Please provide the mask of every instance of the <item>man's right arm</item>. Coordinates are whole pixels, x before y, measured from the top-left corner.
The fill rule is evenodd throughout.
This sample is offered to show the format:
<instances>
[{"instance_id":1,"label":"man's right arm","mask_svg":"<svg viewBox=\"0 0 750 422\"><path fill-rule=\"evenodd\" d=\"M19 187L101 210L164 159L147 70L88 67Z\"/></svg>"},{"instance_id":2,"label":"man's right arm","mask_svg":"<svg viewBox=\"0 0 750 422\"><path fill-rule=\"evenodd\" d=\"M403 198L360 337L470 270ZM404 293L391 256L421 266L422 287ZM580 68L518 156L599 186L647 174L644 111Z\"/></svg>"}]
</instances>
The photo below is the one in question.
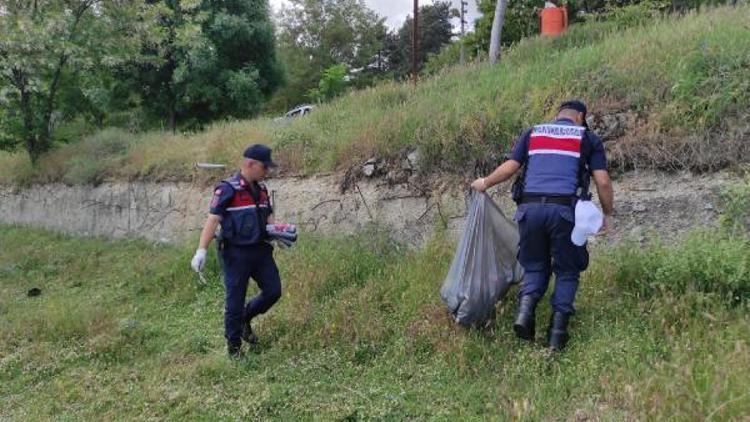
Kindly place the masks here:
<instances>
[{"instance_id":1,"label":"man's right arm","mask_svg":"<svg viewBox=\"0 0 750 422\"><path fill-rule=\"evenodd\" d=\"M221 221L222 216L225 212L228 205L234 194L234 190L226 183L219 183L215 189L209 208L209 213L200 236L199 245L198 249L207 249L215 234L216 229Z\"/></svg>"},{"instance_id":2,"label":"man's right arm","mask_svg":"<svg viewBox=\"0 0 750 422\"><path fill-rule=\"evenodd\" d=\"M611 181L607 170L594 170L592 173L597 189L598 196L604 216L604 220L602 228L599 233L603 234L606 233L611 227L611 220L613 212L613 205L614 195Z\"/></svg>"},{"instance_id":3,"label":"man's right arm","mask_svg":"<svg viewBox=\"0 0 750 422\"><path fill-rule=\"evenodd\" d=\"M604 216L603 224L599 234L605 234L611 227L611 221L614 209L613 206L614 197L612 185L607 168L608 168L604 146L600 137L593 132L587 131L587 138L591 146L591 153L588 164L595 182L599 199Z\"/></svg>"},{"instance_id":4,"label":"man's right arm","mask_svg":"<svg viewBox=\"0 0 750 422\"><path fill-rule=\"evenodd\" d=\"M491 174L484 178L480 178L474 181L471 186L477 191L482 192L497 184L501 183L509 179L520 167L521 163L513 159L509 159L496 168Z\"/></svg>"},{"instance_id":5,"label":"man's right arm","mask_svg":"<svg viewBox=\"0 0 750 422\"><path fill-rule=\"evenodd\" d=\"M223 183L218 185L214 192L210 205L210 209L209 214L204 224L199 241L199 245L191 262L191 267L197 272L201 272L205 263L206 253L211 241L215 235L215 231L221 221L221 215L224 211L227 203L232 197L234 192L230 186Z\"/></svg>"},{"instance_id":6,"label":"man's right arm","mask_svg":"<svg viewBox=\"0 0 750 422\"><path fill-rule=\"evenodd\" d=\"M507 180L520 169L528 154L528 146L531 129L527 129L515 140L510 152L507 157L508 159L500 165L489 175L483 178L476 179L470 186L480 192L484 192L491 187Z\"/></svg>"},{"instance_id":7,"label":"man's right arm","mask_svg":"<svg viewBox=\"0 0 750 422\"><path fill-rule=\"evenodd\" d=\"M207 249L218 225L221 219L220 216L213 214L209 214L208 218L207 218L200 236L199 246L191 262L191 266L193 270L199 273L202 272L204 265L205 265Z\"/></svg>"},{"instance_id":8,"label":"man's right arm","mask_svg":"<svg viewBox=\"0 0 750 422\"><path fill-rule=\"evenodd\" d=\"M221 221L221 217L217 215L213 214L209 214L206 220L200 237L198 249L207 249L209 245L215 234L216 229Z\"/></svg>"}]
</instances>

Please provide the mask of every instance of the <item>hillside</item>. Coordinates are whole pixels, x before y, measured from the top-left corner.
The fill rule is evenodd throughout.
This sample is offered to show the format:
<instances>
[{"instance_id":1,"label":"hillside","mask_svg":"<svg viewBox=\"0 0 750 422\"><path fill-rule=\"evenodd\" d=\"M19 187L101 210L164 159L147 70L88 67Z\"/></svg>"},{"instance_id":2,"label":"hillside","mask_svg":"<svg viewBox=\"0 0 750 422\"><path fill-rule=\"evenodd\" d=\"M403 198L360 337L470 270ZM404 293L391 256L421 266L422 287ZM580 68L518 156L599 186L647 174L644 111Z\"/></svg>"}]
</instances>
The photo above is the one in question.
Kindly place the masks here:
<instances>
[{"instance_id":1,"label":"hillside","mask_svg":"<svg viewBox=\"0 0 750 422\"><path fill-rule=\"evenodd\" d=\"M750 93L750 55L750 5L711 9L682 16L651 17L639 9L628 9L612 21L594 22L575 26L561 39L529 38L505 53L502 63L494 68L485 63L456 67L422 81L416 89L407 84L388 83L351 94L323 106L305 118L285 123L262 119L217 124L200 133L175 135L156 132L134 135L111 128L46 155L37 169L31 169L25 154L0 155L0 182L27 183L60 180L72 184L118 179L176 180L196 177L193 168L195 161L231 163L238 151L251 141L263 140L275 145L286 174L357 170L364 161L376 156L384 162L399 163L410 151L419 150L421 174L445 173L467 176L495 165L508 145L524 126L551 117L561 98L581 97L590 104L593 127L603 133L614 169L634 168L712 170L748 161Z\"/></svg>"},{"instance_id":2,"label":"hillside","mask_svg":"<svg viewBox=\"0 0 750 422\"><path fill-rule=\"evenodd\" d=\"M284 292L278 305L253 323L261 341L242 360L227 359L223 331L224 288L213 245L203 280L188 267L198 234L188 230L189 243L165 243L160 236L119 240L68 235L0 223L0 420L438 420L748 420L750 406L750 177L739 178L750 158L750 4L676 16L655 17L637 8L626 8L616 19L574 26L563 38L529 39L512 48L497 68L481 63L452 68L412 86L390 83L347 95L298 120L283 122L265 119L217 124L199 133L174 135L157 132L134 134L110 128L45 155L34 169L24 154L0 154L0 185L41 184L27 189L1 185L0 200L20 204L13 213L29 217L32 206L50 211L58 221L81 220L87 234L95 219L111 227L158 231L145 223L163 218L182 229L191 228L187 215L204 219L206 182L216 175L194 169L197 161L228 163L252 140L266 140L274 146L283 176L331 174L302 181L295 177L273 179L317 218L297 221L303 234L293 248L275 251ZM591 123L604 136L617 187L614 240L591 242L592 260L580 283L568 348L554 355L542 344L551 309L547 297L538 309L536 342L518 341L512 329L517 287L495 306L495 319L478 329L458 328L441 302L439 292L456 247L443 214L457 222L464 207L459 193L455 212L428 203L430 182L463 192L461 182L495 165L520 128L551 116L561 98L583 97L593 110ZM365 197L387 202L394 219L411 224L431 212L440 214L418 248L399 241L372 214ZM362 163L374 157L381 167L375 175L389 180L413 151L419 151L407 185L394 187L375 177L342 194L347 181L362 177ZM331 237L308 229L324 219L336 227ZM201 210L155 212L189 203ZM346 223L359 233L345 235ZM196 183L157 183L178 180Z\"/></svg>"}]
</instances>

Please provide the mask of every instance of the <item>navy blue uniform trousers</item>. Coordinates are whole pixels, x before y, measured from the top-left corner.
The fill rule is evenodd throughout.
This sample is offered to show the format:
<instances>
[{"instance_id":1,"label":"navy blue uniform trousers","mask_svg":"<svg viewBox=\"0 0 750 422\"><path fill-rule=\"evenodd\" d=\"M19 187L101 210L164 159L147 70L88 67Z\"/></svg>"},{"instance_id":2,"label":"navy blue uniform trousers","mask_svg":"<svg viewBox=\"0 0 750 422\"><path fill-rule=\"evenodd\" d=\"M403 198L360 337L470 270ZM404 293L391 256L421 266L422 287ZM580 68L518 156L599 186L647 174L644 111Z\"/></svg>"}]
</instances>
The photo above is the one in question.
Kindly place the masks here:
<instances>
[{"instance_id":1,"label":"navy blue uniform trousers","mask_svg":"<svg viewBox=\"0 0 750 422\"><path fill-rule=\"evenodd\" d=\"M538 301L543 297L547 289L552 271L555 275L555 288L551 300L551 305L554 310L566 314L575 313L574 303L579 281L580 273L588 267L589 256L586 247L573 244L570 237L574 224L574 210L572 206L548 203L529 203L519 205L515 218L519 225L520 240L518 258L525 271L524 279L519 292L519 297L529 295Z\"/></svg>"},{"instance_id":2,"label":"navy blue uniform trousers","mask_svg":"<svg viewBox=\"0 0 750 422\"><path fill-rule=\"evenodd\" d=\"M227 245L221 252L223 263L225 290L225 336L228 341L236 344L240 342L243 325L257 315L264 313L268 310L277 302L281 295L281 283L279 273L272 254L273 247L264 241L256 245L246 246L237 246ZM245 304L248 281L252 277L260 289L260 293Z\"/></svg>"}]
</instances>

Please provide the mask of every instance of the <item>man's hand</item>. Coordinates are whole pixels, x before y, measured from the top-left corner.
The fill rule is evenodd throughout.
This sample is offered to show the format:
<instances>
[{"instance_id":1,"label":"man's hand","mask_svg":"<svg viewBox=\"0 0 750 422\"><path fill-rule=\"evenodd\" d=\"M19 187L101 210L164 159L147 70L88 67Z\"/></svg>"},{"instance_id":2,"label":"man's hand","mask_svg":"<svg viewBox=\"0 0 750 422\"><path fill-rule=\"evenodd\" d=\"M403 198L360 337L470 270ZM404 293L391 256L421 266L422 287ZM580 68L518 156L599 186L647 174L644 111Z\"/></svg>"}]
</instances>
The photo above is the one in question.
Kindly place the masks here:
<instances>
[{"instance_id":1,"label":"man's hand","mask_svg":"<svg viewBox=\"0 0 750 422\"><path fill-rule=\"evenodd\" d=\"M199 273L202 272L203 268L205 264L206 255L207 251L203 248L198 248L191 262L191 266L193 270Z\"/></svg>"},{"instance_id":2,"label":"man's hand","mask_svg":"<svg viewBox=\"0 0 750 422\"><path fill-rule=\"evenodd\" d=\"M471 187L475 190L479 192L485 192L487 188L485 183L485 179L483 178L478 178L473 182L471 183Z\"/></svg>"}]
</instances>

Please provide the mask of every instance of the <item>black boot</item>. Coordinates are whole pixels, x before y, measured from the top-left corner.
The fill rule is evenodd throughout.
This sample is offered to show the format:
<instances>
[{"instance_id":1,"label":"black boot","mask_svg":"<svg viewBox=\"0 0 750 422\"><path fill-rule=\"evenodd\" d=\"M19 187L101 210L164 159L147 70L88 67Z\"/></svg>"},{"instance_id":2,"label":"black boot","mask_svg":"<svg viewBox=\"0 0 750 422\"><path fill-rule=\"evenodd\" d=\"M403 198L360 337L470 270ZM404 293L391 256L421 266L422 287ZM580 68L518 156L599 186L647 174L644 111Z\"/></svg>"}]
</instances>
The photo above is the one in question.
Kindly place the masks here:
<instances>
[{"instance_id":1,"label":"black boot","mask_svg":"<svg viewBox=\"0 0 750 422\"><path fill-rule=\"evenodd\" d=\"M527 295L521 297L519 301L517 313L513 327L516 334L519 338L526 340L533 340L535 336L535 309L537 302L537 300L531 296Z\"/></svg>"},{"instance_id":2,"label":"black boot","mask_svg":"<svg viewBox=\"0 0 750 422\"><path fill-rule=\"evenodd\" d=\"M250 321L247 321L243 326L243 328L241 336L242 340L243 340L249 344L256 344L258 343L258 339L256 335L254 333L251 326Z\"/></svg>"},{"instance_id":3,"label":"black boot","mask_svg":"<svg viewBox=\"0 0 750 422\"><path fill-rule=\"evenodd\" d=\"M569 337L567 330L569 316L560 312L553 312L548 330L548 341L550 349L554 351L560 351L565 347L568 341Z\"/></svg>"},{"instance_id":4,"label":"black boot","mask_svg":"<svg viewBox=\"0 0 750 422\"><path fill-rule=\"evenodd\" d=\"M243 357L244 355L241 349L241 342L237 343L232 342L228 341L227 346L227 348L228 354L230 358L239 359Z\"/></svg>"}]
</instances>

